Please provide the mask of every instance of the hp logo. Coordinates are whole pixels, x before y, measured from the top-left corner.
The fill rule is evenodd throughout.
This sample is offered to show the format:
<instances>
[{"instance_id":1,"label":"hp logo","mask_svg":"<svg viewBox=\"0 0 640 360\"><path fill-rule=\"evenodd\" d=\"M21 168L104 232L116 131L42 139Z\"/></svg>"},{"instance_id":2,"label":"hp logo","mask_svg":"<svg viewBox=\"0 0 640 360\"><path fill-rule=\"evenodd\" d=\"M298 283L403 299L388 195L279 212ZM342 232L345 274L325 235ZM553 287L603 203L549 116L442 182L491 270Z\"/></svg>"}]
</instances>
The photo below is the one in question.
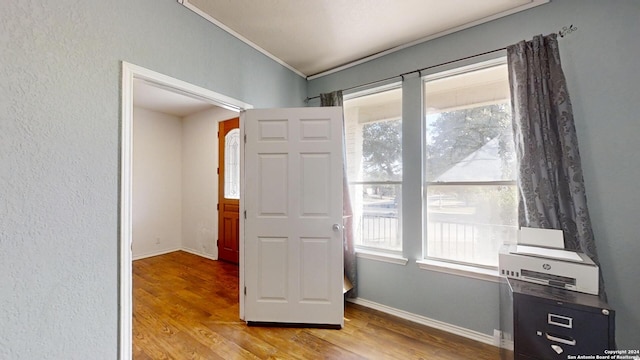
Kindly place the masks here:
<instances>
[{"instance_id":1,"label":"hp logo","mask_svg":"<svg viewBox=\"0 0 640 360\"><path fill-rule=\"evenodd\" d=\"M543 269L545 270L549 270L551 269L551 265L547 263L546 263L542 265Z\"/></svg>"}]
</instances>

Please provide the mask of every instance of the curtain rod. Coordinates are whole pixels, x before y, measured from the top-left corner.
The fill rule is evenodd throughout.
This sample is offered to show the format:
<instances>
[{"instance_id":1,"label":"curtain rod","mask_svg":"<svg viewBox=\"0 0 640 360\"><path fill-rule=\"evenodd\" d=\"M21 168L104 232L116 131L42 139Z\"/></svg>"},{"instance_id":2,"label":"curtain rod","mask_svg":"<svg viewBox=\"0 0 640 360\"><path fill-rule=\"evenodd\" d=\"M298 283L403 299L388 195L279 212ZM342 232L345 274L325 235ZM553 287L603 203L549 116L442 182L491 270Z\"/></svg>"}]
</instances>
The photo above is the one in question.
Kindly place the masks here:
<instances>
[{"instance_id":1,"label":"curtain rod","mask_svg":"<svg viewBox=\"0 0 640 360\"><path fill-rule=\"evenodd\" d=\"M394 76L346 88L340 91L346 91L368 86L387 81L400 77L404 82L404 76L416 73L420 73L423 71L442 66L462 61L481 56L486 55L500 51L506 50L508 47L501 47L503 48L496 49L489 51L472 55L458 59L449 61L442 63L407 72ZM565 26L557 33L561 38L572 33L578 29L572 23L569 27ZM304 101L308 104L308 101L313 99L320 98L320 95L311 97L307 97Z\"/></svg>"},{"instance_id":2,"label":"curtain rod","mask_svg":"<svg viewBox=\"0 0 640 360\"><path fill-rule=\"evenodd\" d=\"M426 67L407 72L401 74L378 80L346 88L340 91L346 91L368 86L387 81L400 77L404 82L404 77L411 74L418 73L430 69L473 58L481 56L486 55L500 51L506 50L506 47L496 49L489 51L465 57ZM320 98L320 94L315 96L305 98L305 103L312 99Z\"/></svg>"}]
</instances>

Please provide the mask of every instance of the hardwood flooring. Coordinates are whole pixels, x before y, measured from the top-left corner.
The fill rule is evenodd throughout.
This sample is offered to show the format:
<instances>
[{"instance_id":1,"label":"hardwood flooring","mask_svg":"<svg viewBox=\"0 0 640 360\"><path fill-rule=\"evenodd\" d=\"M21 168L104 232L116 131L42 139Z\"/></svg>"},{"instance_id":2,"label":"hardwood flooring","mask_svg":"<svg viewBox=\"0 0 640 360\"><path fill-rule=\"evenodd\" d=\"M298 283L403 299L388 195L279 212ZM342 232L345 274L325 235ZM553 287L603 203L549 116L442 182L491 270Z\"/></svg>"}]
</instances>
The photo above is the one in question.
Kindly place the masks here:
<instances>
[{"instance_id":1,"label":"hardwood flooring","mask_svg":"<svg viewBox=\"0 0 640 360\"><path fill-rule=\"evenodd\" d=\"M402 359L491 360L501 358L498 348L417 324L351 303L345 303L345 326L342 330L316 329L249 327L239 319L238 290L238 267L228 263L206 259L184 252L179 252L133 261L133 358L137 360L155 359Z\"/></svg>"}]
</instances>

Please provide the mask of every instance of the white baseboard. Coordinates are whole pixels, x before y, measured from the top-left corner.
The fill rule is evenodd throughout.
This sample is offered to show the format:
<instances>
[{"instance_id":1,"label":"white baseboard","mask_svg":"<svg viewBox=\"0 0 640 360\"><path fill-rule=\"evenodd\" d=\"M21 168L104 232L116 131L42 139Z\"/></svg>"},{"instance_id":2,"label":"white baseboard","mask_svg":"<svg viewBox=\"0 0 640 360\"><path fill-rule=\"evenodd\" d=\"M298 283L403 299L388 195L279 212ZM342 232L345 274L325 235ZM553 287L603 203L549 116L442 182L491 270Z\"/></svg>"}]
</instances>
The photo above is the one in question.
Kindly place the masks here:
<instances>
[{"instance_id":1,"label":"white baseboard","mask_svg":"<svg viewBox=\"0 0 640 360\"><path fill-rule=\"evenodd\" d=\"M178 248L173 248L162 250L156 252L146 253L131 256L133 261L151 257L162 255L177 251L182 250L179 246Z\"/></svg>"},{"instance_id":2,"label":"white baseboard","mask_svg":"<svg viewBox=\"0 0 640 360\"><path fill-rule=\"evenodd\" d=\"M218 260L217 257L212 256L212 255L201 252L188 248L183 247L180 250L205 258L212 260Z\"/></svg>"},{"instance_id":3,"label":"white baseboard","mask_svg":"<svg viewBox=\"0 0 640 360\"><path fill-rule=\"evenodd\" d=\"M504 349L507 349L511 351L514 351L514 342L511 340L506 340L502 339L504 340L500 340L500 347Z\"/></svg>"},{"instance_id":4,"label":"white baseboard","mask_svg":"<svg viewBox=\"0 0 640 360\"><path fill-rule=\"evenodd\" d=\"M183 251L202 257L213 260L219 260L212 256L192 249L181 247L176 247L178 248L173 248L159 251L150 253L146 253L133 256L132 259L133 261L151 257L162 255L177 251Z\"/></svg>"},{"instance_id":5,"label":"white baseboard","mask_svg":"<svg viewBox=\"0 0 640 360\"><path fill-rule=\"evenodd\" d=\"M362 298L357 298L353 299L347 299L347 301L370 308L407 320L420 324L441 330L486 344L496 346L493 336L472 330L429 318L424 316L415 314L402 310L394 308L367 300Z\"/></svg>"}]
</instances>

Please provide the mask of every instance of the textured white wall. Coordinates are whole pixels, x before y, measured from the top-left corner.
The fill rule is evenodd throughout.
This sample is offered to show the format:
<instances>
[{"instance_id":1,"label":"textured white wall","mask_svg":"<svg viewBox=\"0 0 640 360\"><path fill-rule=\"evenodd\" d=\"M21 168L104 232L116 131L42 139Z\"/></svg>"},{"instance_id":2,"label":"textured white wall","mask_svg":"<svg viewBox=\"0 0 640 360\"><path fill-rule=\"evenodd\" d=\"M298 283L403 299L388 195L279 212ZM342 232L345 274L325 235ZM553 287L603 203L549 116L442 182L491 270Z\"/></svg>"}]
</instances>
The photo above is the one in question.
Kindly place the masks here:
<instances>
[{"instance_id":1,"label":"textured white wall","mask_svg":"<svg viewBox=\"0 0 640 360\"><path fill-rule=\"evenodd\" d=\"M120 108L121 61L126 61L214 91L258 107L303 106L306 93L305 80L219 29L173 0L62 0L54 1L26 0L16 1L0 0L0 359L116 359L118 346L119 194Z\"/></svg>"},{"instance_id":2,"label":"textured white wall","mask_svg":"<svg viewBox=\"0 0 640 360\"><path fill-rule=\"evenodd\" d=\"M182 242L182 119L178 117L137 107L133 109L133 187L132 218L133 232L132 255L134 259L145 257L180 249Z\"/></svg>"},{"instance_id":3,"label":"textured white wall","mask_svg":"<svg viewBox=\"0 0 640 360\"><path fill-rule=\"evenodd\" d=\"M183 118L183 139L182 146L183 184L182 241L182 248L189 251L211 258L217 259L218 254L216 243L218 236L218 213L216 208L218 201L218 177L217 173L218 161L218 121L238 117L237 113L220 108L212 108Z\"/></svg>"}]
</instances>

